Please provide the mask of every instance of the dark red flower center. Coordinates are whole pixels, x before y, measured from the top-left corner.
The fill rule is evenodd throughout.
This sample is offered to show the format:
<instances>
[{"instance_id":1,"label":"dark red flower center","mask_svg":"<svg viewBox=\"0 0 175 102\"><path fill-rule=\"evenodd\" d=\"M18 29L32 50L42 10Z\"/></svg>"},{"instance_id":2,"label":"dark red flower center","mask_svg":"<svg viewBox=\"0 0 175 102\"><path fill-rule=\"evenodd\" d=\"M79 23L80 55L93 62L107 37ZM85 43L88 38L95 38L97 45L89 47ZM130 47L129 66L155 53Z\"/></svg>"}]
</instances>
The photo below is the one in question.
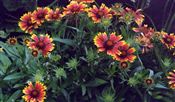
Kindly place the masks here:
<instances>
[{"instance_id":1,"label":"dark red flower center","mask_svg":"<svg viewBox=\"0 0 175 102\"><path fill-rule=\"evenodd\" d=\"M100 11L98 11L96 15L97 18L102 18L104 14L104 12Z\"/></svg>"},{"instance_id":2,"label":"dark red flower center","mask_svg":"<svg viewBox=\"0 0 175 102\"><path fill-rule=\"evenodd\" d=\"M80 9L79 6L75 5L71 10L71 12L79 12Z\"/></svg>"},{"instance_id":3,"label":"dark red flower center","mask_svg":"<svg viewBox=\"0 0 175 102\"><path fill-rule=\"evenodd\" d=\"M107 50L111 50L114 46L114 44L111 40L107 40L104 44L104 46Z\"/></svg>"},{"instance_id":4,"label":"dark red flower center","mask_svg":"<svg viewBox=\"0 0 175 102\"><path fill-rule=\"evenodd\" d=\"M128 67L128 63L126 62L120 62L120 67L124 69Z\"/></svg>"},{"instance_id":5,"label":"dark red flower center","mask_svg":"<svg viewBox=\"0 0 175 102\"><path fill-rule=\"evenodd\" d=\"M31 93L31 97L33 98L37 98L39 95L39 94L38 90L33 90Z\"/></svg>"},{"instance_id":6,"label":"dark red flower center","mask_svg":"<svg viewBox=\"0 0 175 102\"><path fill-rule=\"evenodd\" d=\"M121 51L120 57L123 58L127 57L127 51Z\"/></svg>"},{"instance_id":7,"label":"dark red flower center","mask_svg":"<svg viewBox=\"0 0 175 102\"><path fill-rule=\"evenodd\" d=\"M40 13L39 15L38 13L38 18L41 19L43 19L45 15L43 14L45 13Z\"/></svg>"},{"instance_id":8,"label":"dark red flower center","mask_svg":"<svg viewBox=\"0 0 175 102\"><path fill-rule=\"evenodd\" d=\"M32 54L35 58L36 56L37 58L38 52L37 50L33 50L32 53Z\"/></svg>"},{"instance_id":9,"label":"dark red flower center","mask_svg":"<svg viewBox=\"0 0 175 102\"><path fill-rule=\"evenodd\" d=\"M170 38L164 38L165 43L166 43L170 44L172 41L172 39Z\"/></svg>"},{"instance_id":10,"label":"dark red flower center","mask_svg":"<svg viewBox=\"0 0 175 102\"><path fill-rule=\"evenodd\" d=\"M37 48L40 50L45 48L45 46L44 42L40 41L37 43Z\"/></svg>"},{"instance_id":11,"label":"dark red flower center","mask_svg":"<svg viewBox=\"0 0 175 102\"><path fill-rule=\"evenodd\" d=\"M145 83L148 85L151 85L153 82L153 80L151 79L145 79Z\"/></svg>"},{"instance_id":12,"label":"dark red flower center","mask_svg":"<svg viewBox=\"0 0 175 102\"><path fill-rule=\"evenodd\" d=\"M11 45L15 45L17 41L16 40L15 38L11 38L9 41L9 42Z\"/></svg>"}]
</instances>

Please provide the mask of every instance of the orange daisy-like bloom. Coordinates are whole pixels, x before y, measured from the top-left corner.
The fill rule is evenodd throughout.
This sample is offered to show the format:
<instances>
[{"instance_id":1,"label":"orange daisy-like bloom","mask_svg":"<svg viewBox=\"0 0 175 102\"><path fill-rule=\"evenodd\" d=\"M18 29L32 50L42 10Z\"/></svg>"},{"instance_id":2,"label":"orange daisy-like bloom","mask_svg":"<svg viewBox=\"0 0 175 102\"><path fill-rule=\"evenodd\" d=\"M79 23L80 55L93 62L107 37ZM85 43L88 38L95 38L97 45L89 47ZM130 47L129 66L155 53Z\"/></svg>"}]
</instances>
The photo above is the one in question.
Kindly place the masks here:
<instances>
[{"instance_id":1,"label":"orange daisy-like bloom","mask_svg":"<svg viewBox=\"0 0 175 102\"><path fill-rule=\"evenodd\" d=\"M88 16L91 17L94 22L95 23L99 23L103 20L101 19L111 19L112 17L112 13L110 8L109 8L104 4L103 4L99 7L101 8L97 8L97 6L93 5L93 8L88 9Z\"/></svg>"},{"instance_id":2,"label":"orange daisy-like bloom","mask_svg":"<svg viewBox=\"0 0 175 102\"><path fill-rule=\"evenodd\" d=\"M48 13L51 9L47 7L44 8L38 7L37 10L34 11L33 14L32 18L34 22L35 21L37 24L41 25L45 20L45 18Z\"/></svg>"},{"instance_id":3,"label":"orange daisy-like bloom","mask_svg":"<svg viewBox=\"0 0 175 102\"><path fill-rule=\"evenodd\" d=\"M129 48L131 47L127 44L125 44L121 46L117 49L122 53L113 55L113 59L121 62L128 62L128 61L132 63L133 62L135 62L133 61L137 58L136 57L133 53L136 51L135 48Z\"/></svg>"},{"instance_id":4,"label":"orange daisy-like bloom","mask_svg":"<svg viewBox=\"0 0 175 102\"><path fill-rule=\"evenodd\" d=\"M41 51L43 56L47 56L49 52L51 52L54 48L54 44L52 43L53 41L52 37L51 39L50 36L47 34L46 36L40 35L39 37L34 34L30 37L35 41L31 42L30 42L26 45L28 45L30 49L35 50Z\"/></svg>"},{"instance_id":5,"label":"orange daisy-like bloom","mask_svg":"<svg viewBox=\"0 0 175 102\"><path fill-rule=\"evenodd\" d=\"M137 33L140 33L145 34L143 35L149 38L152 38L154 34L154 32L155 32L153 28L149 27L147 26L149 25L143 25L145 26L141 26L138 28L133 28L133 31Z\"/></svg>"},{"instance_id":6,"label":"orange daisy-like bloom","mask_svg":"<svg viewBox=\"0 0 175 102\"><path fill-rule=\"evenodd\" d=\"M109 36L109 38L105 32L103 33L98 33L98 35L96 35L94 39L94 43L97 47L99 52L103 52L106 51L108 55L112 55L118 53L120 53L120 50L119 52L118 47L125 44L125 42L120 40L122 39L122 36L120 35L116 36L115 33L111 33Z\"/></svg>"},{"instance_id":7,"label":"orange daisy-like bloom","mask_svg":"<svg viewBox=\"0 0 175 102\"><path fill-rule=\"evenodd\" d=\"M175 36L172 32L171 34L164 33L164 35L162 35L162 37L161 42L165 45L166 45L167 48L171 49L175 47Z\"/></svg>"},{"instance_id":8,"label":"orange daisy-like bloom","mask_svg":"<svg viewBox=\"0 0 175 102\"><path fill-rule=\"evenodd\" d=\"M19 26L21 30L25 31L25 33L30 33L31 34L34 29L38 28L38 24L34 21L32 20L32 16L33 16L31 12L29 12L25 14L21 17L19 22L18 25Z\"/></svg>"},{"instance_id":9,"label":"orange daisy-like bloom","mask_svg":"<svg viewBox=\"0 0 175 102\"><path fill-rule=\"evenodd\" d=\"M63 17L62 16L61 12L59 8L56 8L55 12L54 10L50 10L46 16L46 20L49 21L59 20Z\"/></svg>"},{"instance_id":10,"label":"orange daisy-like bloom","mask_svg":"<svg viewBox=\"0 0 175 102\"><path fill-rule=\"evenodd\" d=\"M168 85L169 84L171 89L175 89L175 70L174 70L170 72L169 71L167 78L168 79L169 79Z\"/></svg>"},{"instance_id":11,"label":"orange daisy-like bloom","mask_svg":"<svg viewBox=\"0 0 175 102\"><path fill-rule=\"evenodd\" d=\"M44 102L44 100L46 97L46 86L40 82L37 81L34 86L31 81L30 83L29 81L28 86L26 86L23 90L23 92L25 95L21 97L27 102Z\"/></svg>"},{"instance_id":12,"label":"orange daisy-like bloom","mask_svg":"<svg viewBox=\"0 0 175 102\"><path fill-rule=\"evenodd\" d=\"M92 3L96 1L94 0L71 0L74 1L86 3Z\"/></svg>"},{"instance_id":13,"label":"orange daisy-like bloom","mask_svg":"<svg viewBox=\"0 0 175 102\"><path fill-rule=\"evenodd\" d=\"M64 8L63 15L63 16L76 14L84 12L87 6L87 5L81 2L79 3L76 1L71 1L69 5L68 4L66 8Z\"/></svg>"}]
</instances>

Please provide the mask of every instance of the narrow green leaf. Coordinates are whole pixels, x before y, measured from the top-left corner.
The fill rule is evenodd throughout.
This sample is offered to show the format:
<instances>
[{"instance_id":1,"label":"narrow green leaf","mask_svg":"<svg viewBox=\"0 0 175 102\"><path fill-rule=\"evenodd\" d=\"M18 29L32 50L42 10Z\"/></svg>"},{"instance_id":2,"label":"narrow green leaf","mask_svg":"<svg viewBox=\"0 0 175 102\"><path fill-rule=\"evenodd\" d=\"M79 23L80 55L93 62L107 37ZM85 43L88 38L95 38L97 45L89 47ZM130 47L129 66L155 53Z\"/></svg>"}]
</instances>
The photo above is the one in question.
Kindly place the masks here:
<instances>
[{"instance_id":1,"label":"narrow green leaf","mask_svg":"<svg viewBox=\"0 0 175 102\"><path fill-rule=\"evenodd\" d=\"M68 45L73 46L74 44L73 40L69 39L65 39L57 38L53 38L54 41L60 42Z\"/></svg>"},{"instance_id":2,"label":"narrow green leaf","mask_svg":"<svg viewBox=\"0 0 175 102\"><path fill-rule=\"evenodd\" d=\"M11 74L5 77L3 80L10 81L11 80L20 79L24 77L26 75L24 75L20 73L14 73L12 74Z\"/></svg>"},{"instance_id":3,"label":"narrow green leaf","mask_svg":"<svg viewBox=\"0 0 175 102\"><path fill-rule=\"evenodd\" d=\"M7 101L8 102L16 102L16 99L20 96L21 90L18 90L12 94Z\"/></svg>"}]
</instances>

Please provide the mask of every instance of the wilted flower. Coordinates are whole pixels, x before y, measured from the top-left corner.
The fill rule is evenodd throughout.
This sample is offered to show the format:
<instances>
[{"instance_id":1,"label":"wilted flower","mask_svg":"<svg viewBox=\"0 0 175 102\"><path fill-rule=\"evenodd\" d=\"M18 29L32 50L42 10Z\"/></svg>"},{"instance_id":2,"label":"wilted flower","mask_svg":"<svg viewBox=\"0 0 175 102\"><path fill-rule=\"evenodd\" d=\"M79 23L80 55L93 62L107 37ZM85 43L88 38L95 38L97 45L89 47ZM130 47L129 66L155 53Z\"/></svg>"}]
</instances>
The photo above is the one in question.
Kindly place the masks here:
<instances>
[{"instance_id":1,"label":"wilted flower","mask_svg":"<svg viewBox=\"0 0 175 102\"><path fill-rule=\"evenodd\" d=\"M99 9L97 6L93 5L93 8L88 9L88 16L91 17L94 22L95 23L99 23L103 20L101 19L111 19L112 17L111 9L109 8L104 4L102 4Z\"/></svg>"},{"instance_id":2,"label":"wilted flower","mask_svg":"<svg viewBox=\"0 0 175 102\"><path fill-rule=\"evenodd\" d=\"M169 80L168 84L169 84L171 89L175 89L175 70L174 70L170 72L169 71L167 78Z\"/></svg>"},{"instance_id":3,"label":"wilted flower","mask_svg":"<svg viewBox=\"0 0 175 102\"><path fill-rule=\"evenodd\" d=\"M46 97L46 86L42 83L37 81L34 86L31 81L30 83L29 81L28 86L26 86L23 90L23 92L25 95L21 97L27 102L44 102L44 100Z\"/></svg>"},{"instance_id":4,"label":"wilted flower","mask_svg":"<svg viewBox=\"0 0 175 102\"><path fill-rule=\"evenodd\" d=\"M108 38L108 36L105 32L103 33L97 33L99 34L95 36L94 39L94 43L97 47L99 52L105 52L103 51L107 52L108 55L119 54L120 54L120 50L119 52L118 47L123 45L126 43L123 41L119 41L123 38L122 37L121 35L116 36L115 33L111 33L109 36Z\"/></svg>"},{"instance_id":5,"label":"wilted flower","mask_svg":"<svg viewBox=\"0 0 175 102\"><path fill-rule=\"evenodd\" d=\"M33 14L30 12L29 12L25 14L21 17L19 22L18 25L19 26L21 30L25 31L26 33L30 33L31 34L34 29L38 28L39 25L34 21L32 19Z\"/></svg>"},{"instance_id":6,"label":"wilted flower","mask_svg":"<svg viewBox=\"0 0 175 102\"><path fill-rule=\"evenodd\" d=\"M139 28L133 28L133 31L137 33L139 33L145 36L146 37L151 39L153 37L154 33L155 32L153 28L149 27L147 26L149 25L142 25L144 26L140 26Z\"/></svg>"},{"instance_id":7,"label":"wilted flower","mask_svg":"<svg viewBox=\"0 0 175 102\"><path fill-rule=\"evenodd\" d=\"M164 33L162 36L161 42L168 48L171 49L175 47L175 36L172 32L171 34Z\"/></svg>"},{"instance_id":8,"label":"wilted flower","mask_svg":"<svg viewBox=\"0 0 175 102\"><path fill-rule=\"evenodd\" d=\"M123 8L121 3L115 3L112 7L112 8L115 12L116 15L121 15L121 14L124 10L124 8Z\"/></svg>"},{"instance_id":9,"label":"wilted flower","mask_svg":"<svg viewBox=\"0 0 175 102\"><path fill-rule=\"evenodd\" d=\"M87 6L87 5L81 2L82 3L79 3L75 1L71 1L69 5L65 6L67 7L65 9L64 7L63 16L76 14L80 13L85 12L85 10Z\"/></svg>"},{"instance_id":10,"label":"wilted flower","mask_svg":"<svg viewBox=\"0 0 175 102\"><path fill-rule=\"evenodd\" d=\"M11 45L13 45L17 44L17 39L15 37L12 37L8 38L7 42Z\"/></svg>"},{"instance_id":11,"label":"wilted flower","mask_svg":"<svg viewBox=\"0 0 175 102\"><path fill-rule=\"evenodd\" d=\"M152 41L151 43L151 39L147 37L142 34L138 34L140 35L136 36L136 39L135 39L138 44L140 45L142 49L142 53L148 53L146 52L150 51L150 49L152 49L154 47Z\"/></svg>"},{"instance_id":12,"label":"wilted flower","mask_svg":"<svg viewBox=\"0 0 175 102\"><path fill-rule=\"evenodd\" d=\"M47 7L44 8L38 7L37 10L35 10L32 14L32 20L38 24L39 25L41 25L45 20L46 16L51 9Z\"/></svg>"},{"instance_id":13,"label":"wilted flower","mask_svg":"<svg viewBox=\"0 0 175 102\"><path fill-rule=\"evenodd\" d=\"M42 35L39 36L39 37L34 34L30 37L34 40L33 42L31 41L26 45L28 45L30 49L35 50L41 51L43 56L47 56L49 52L51 52L54 48L54 44L52 43L53 39L51 38L50 37L48 34L46 36Z\"/></svg>"},{"instance_id":14,"label":"wilted flower","mask_svg":"<svg viewBox=\"0 0 175 102\"><path fill-rule=\"evenodd\" d=\"M61 12L59 8L55 8L57 9L55 11L51 9L52 10L49 10L48 14L46 16L46 20L49 21L57 21L61 19L62 17L62 16Z\"/></svg>"},{"instance_id":15,"label":"wilted flower","mask_svg":"<svg viewBox=\"0 0 175 102\"><path fill-rule=\"evenodd\" d=\"M137 25L141 26L143 21L144 21L144 16L145 15L141 14L140 10L141 12L141 9L139 9L135 11L127 7L122 11L124 12L121 12L120 19L122 21L126 23L127 24L131 24L133 21L136 22Z\"/></svg>"},{"instance_id":16,"label":"wilted flower","mask_svg":"<svg viewBox=\"0 0 175 102\"><path fill-rule=\"evenodd\" d=\"M124 44L124 45L118 47L119 52L120 52L122 53L117 53L113 55L112 55L114 60L116 60L121 62L125 61L124 62L130 61L128 62L135 62L133 61L137 58L136 57L134 54L135 50L136 52L135 48L130 47L128 44Z\"/></svg>"}]
</instances>

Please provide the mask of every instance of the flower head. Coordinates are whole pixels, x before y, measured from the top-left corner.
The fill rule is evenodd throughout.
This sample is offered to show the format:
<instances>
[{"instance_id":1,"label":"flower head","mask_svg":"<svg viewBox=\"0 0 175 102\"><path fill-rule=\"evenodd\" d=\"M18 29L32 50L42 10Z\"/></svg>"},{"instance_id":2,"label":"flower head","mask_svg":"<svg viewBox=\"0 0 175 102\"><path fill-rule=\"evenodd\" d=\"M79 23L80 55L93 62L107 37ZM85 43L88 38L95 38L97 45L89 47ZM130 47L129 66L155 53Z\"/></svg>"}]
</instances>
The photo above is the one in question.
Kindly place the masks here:
<instances>
[{"instance_id":1,"label":"flower head","mask_svg":"<svg viewBox=\"0 0 175 102\"><path fill-rule=\"evenodd\" d=\"M17 44L17 39L14 37L10 37L12 38L8 38L7 42L11 45L13 45Z\"/></svg>"},{"instance_id":2,"label":"flower head","mask_svg":"<svg viewBox=\"0 0 175 102\"><path fill-rule=\"evenodd\" d=\"M53 39L52 38L51 39L49 35L43 36L45 35L40 35L39 37L34 34L30 37L34 40L33 42L31 41L26 45L28 45L30 49L35 50L41 51L43 56L47 56L49 52L51 52L54 48L54 44L52 43Z\"/></svg>"},{"instance_id":3,"label":"flower head","mask_svg":"<svg viewBox=\"0 0 175 102\"><path fill-rule=\"evenodd\" d=\"M23 42L26 46L30 41L30 39L26 37L24 39L23 37Z\"/></svg>"},{"instance_id":4,"label":"flower head","mask_svg":"<svg viewBox=\"0 0 175 102\"><path fill-rule=\"evenodd\" d=\"M129 62L121 61L123 62L119 62L119 68L121 69L125 69L129 68L130 64L129 66Z\"/></svg>"},{"instance_id":5,"label":"flower head","mask_svg":"<svg viewBox=\"0 0 175 102\"><path fill-rule=\"evenodd\" d=\"M18 25L19 26L21 30L25 31L25 33L30 33L31 34L34 29L38 28L39 25L34 21L32 20L32 16L33 16L31 12L29 12L25 14L21 17L19 22Z\"/></svg>"},{"instance_id":6,"label":"flower head","mask_svg":"<svg viewBox=\"0 0 175 102\"><path fill-rule=\"evenodd\" d=\"M76 1L71 1L69 5L68 4L66 8L65 9L64 7L63 16L76 14L81 13L85 11L87 5L81 2L79 3Z\"/></svg>"},{"instance_id":7,"label":"flower head","mask_svg":"<svg viewBox=\"0 0 175 102\"><path fill-rule=\"evenodd\" d=\"M112 55L117 53L121 53L120 52L118 49L118 47L125 44L125 42L123 41L119 41L123 38L122 37L121 35L116 36L115 33L111 33L109 36L109 38L105 32L103 33L97 33L99 34L95 36L94 39L94 43L97 47L99 52L103 52L106 51L108 55Z\"/></svg>"},{"instance_id":8,"label":"flower head","mask_svg":"<svg viewBox=\"0 0 175 102\"><path fill-rule=\"evenodd\" d=\"M120 20L126 22L124 23L130 24L134 21L137 25L141 26L144 20L144 16L145 15L141 14L141 11L140 13L141 9L139 9L135 11L127 7L121 12L120 19Z\"/></svg>"},{"instance_id":9,"label":"flower head","mask_svg":"<svg viewBox=\"0 0 175 102\"><path fill-rule=\"evenodd\" d=\"M150 86L154 83L154 80L151 78L145 78L144 81L145 85Z\"/></svg>"},{"instance_id":10,"label":"flower head","mask_svg":"<svg viewBox=\"0 0 175 102\"><path fill-rule=\"evenodd\" d=\"M38 7L37 10L36 9L33 13L32 20L36 22L37 24L41 25L45 20L46 15L47 15L50 10L50 8L46 7L44 8Z\"/></svg>"},{"instance_id":11,"label":"flower head","mask_svg":"<svg viewBox=\"0 0 175 102\"><path fill-rule=\"evenodd\" d=\"M150 49L152 49L154 47L152 41L151 43L151 39L147 37L142 34L140 34L137 36L136 37L135 41L139 44L142 49L142 53L145 53L150 51Z\"/></svg>"},{"instance_id":12,"label":"flower head","mask_svg":"<svg viewBox=\"0 0 175 102\"><path fill-rule=\"evenodd\" d=\"M32 55L35 57L39 56L38 55L38 50L32 50Z\"/></svg>"},{"instance_id":13,"label":"flower head","mask_svg":"<svg viewBox=\"0 0 175 102\"><path fill-rule=\"evenodd\" d=\"M175 47L175 36L172 32L171 34L164 33L164 35L162 37L161 41L167 48L171 49Z\"/></svg>"},{"instance_id":14,"label":"flower head","mask_svg":"<svg viewBox=\"0 0 175 102\"><path fill-rule=\"evenodd\" d=\"M128 44L125 44L121 46L120 45L118 49L121 53L113 55L113 59L121 62L129 62L127 61L131 62L135 62L133 61L137 58L136 57L133 53L136 51L135 48L131 48Z\"/></svg>"},{"instance_id":15,"label":"flower head","mask_svg":"<svg viewBox=\"0 0 175 102\"><path fill-rule=\"evenodd\" d=\"M101 19L111 19L112 17L111 9L109 8L104 4L102 4L99 9L97 6L93 5L93 8L88 9L88 16L91 17L94 22L95 23L99 23L103 20Z\"/></svg>"},{"instance_id":16,"label":"flower head","mask_svg":"<svg viewBox=\"0 0 175 102\"><path fill-rule=\"evenodd\" d=\"M46 91L45 93L46 89L46 86L40 82L37 81L34 86L31 81L30 83L29 81L28 86L26 86L23 90L23 92L25 95L21 97L27 102L44 102L44 100L46 97Z\"/></svg>"},{"instance_id":17,"label":"flower head","mask_svg":"<svg viewBox=\"0 0 175 102\"><path fill-rule=\"evenodd\" d=\"M63 17L62 16L61 12L59 8L56 8L55 12L54 10L49 10L48 14L46 16L46 20L49 21L59 20Z\"/></svg>"},{"instance_id":18,"label":"flower head","mask_svg":"<svg viewBox=\"0 0 175 102\"><path fill-rule=\"evenodd\" d=\"M175 89L175 70L174 70L170 72L169 71L167 78L169 81L168 83L171 89Z\"/></svg>"},{"instance_id":19,"label":"flower head","mask_svg":"<svg viewBox=\"0 0 175 102\"><path fill-rule=\"evenodd\" d=\"M133 31L137 33L141 33L142 34L148 38L152 38L154 34L154 32L155 32L153 28L149 27L147 26L149 25L143 25L145 26L141 26L138 28L133 28Z\"/></svg>"}]
</instances>

